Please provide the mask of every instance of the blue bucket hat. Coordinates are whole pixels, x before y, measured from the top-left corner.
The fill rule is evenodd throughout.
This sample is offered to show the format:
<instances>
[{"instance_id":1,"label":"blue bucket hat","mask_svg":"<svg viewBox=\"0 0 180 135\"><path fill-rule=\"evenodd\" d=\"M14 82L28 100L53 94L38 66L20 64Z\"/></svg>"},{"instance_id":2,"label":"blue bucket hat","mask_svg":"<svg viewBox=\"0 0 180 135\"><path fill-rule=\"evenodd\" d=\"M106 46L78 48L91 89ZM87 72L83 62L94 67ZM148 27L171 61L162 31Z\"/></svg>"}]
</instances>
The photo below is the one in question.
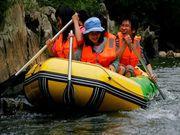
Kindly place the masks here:
<instances>
[{"instance_id":1,"label":"blue bucket hat","mask_svg":"<svg viewBox=\"0 0 180 135\"><path fill-rule=\"evenodd\" d=\"M94 31L97 32L95 31L100 32L104 31L104 29L101 25L101 24L100 20L96 17L92 17L88 19L87 19L84 24L85 30L83 33L84 34L86 34L90 32Z\"/></svg>"}]
</instances>

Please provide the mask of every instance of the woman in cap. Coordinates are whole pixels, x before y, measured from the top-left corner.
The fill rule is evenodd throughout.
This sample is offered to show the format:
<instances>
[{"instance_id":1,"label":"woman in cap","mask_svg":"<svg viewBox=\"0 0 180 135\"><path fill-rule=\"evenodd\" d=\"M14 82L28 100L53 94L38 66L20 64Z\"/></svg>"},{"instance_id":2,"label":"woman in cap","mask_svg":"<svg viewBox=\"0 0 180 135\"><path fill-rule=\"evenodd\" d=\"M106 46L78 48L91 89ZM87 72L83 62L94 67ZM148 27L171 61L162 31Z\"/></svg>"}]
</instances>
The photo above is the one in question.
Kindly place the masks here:
<instances>
[{"instance_id":1,"label":"woman in cap","mask_svg":"<svg viewBox=\"0 0 180 135\"><path fill-rule=\"evenodd\" d=\"M115 40L117 38L113 35L111 34L107 35L109 36L105 35L105 31L101 24L100 20L96 17L92 17L87 20L86 20L84 24L85 28L85 31L83 32L84 36L84 43L82 51L81 60L81 61L86 62L88 62L102 65L102 66L107 68L113 71L117 71L118 67L119 60L116 56L116 49L117 51L116 42Z\"/></svg>"}]
</instances>

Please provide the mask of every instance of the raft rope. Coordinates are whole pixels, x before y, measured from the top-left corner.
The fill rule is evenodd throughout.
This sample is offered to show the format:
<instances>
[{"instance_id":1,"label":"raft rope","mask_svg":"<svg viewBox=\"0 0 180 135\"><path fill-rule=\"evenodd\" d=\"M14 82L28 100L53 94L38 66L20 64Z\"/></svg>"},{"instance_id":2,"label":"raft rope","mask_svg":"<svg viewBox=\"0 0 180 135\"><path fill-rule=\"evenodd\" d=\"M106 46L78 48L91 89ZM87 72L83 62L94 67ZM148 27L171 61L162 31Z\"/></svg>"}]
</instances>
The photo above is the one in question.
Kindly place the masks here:
<instances>
[{"instance_id":1,"label":"raft rope","mask_svg":"<svg viewBox=\"0 0 180 135\"><path fill-rule=\"evenodd\" d=\"M114 83L118 84L118 85L126 90L131 93L137 95L142 98L145 98L143 97L147 98L149 97L145 97L144 95L144 97L141 95L136 93L129 90L124 86L111 77L111 75L105 70L107 69L103 69L105 68L99 65L93 65L100 68L106 73L108 77L107 76L108 80L112 80Z\"/></svg>"},{"instance_id":2,"label":"raft rope","mask_svg":"<svg viewBox=\"0 0 180 135\"><path fill-rule=\"evenodd\" d=\"M100 65L94 64L93 66L99 67L100 68L106 73L108 77L107 76L108 80L112 80L114 83L118 84L118 85L126 90L131 93L135 95L137 95L142 98L148 98L147 96L145 97L146 96L143 97L143 96L132 91L131 91L117 81L111 77L111 75L107 72L105 68ZM37 65L34 70L33 72L33 74L36 68L37 68L38 64ZM89 63L85 63L85 64L90 65ZM79 62L77 61L76 61L77 63ZM42 65L40 64L39 64L40 66Z\"/></svg>"}]
</instances>

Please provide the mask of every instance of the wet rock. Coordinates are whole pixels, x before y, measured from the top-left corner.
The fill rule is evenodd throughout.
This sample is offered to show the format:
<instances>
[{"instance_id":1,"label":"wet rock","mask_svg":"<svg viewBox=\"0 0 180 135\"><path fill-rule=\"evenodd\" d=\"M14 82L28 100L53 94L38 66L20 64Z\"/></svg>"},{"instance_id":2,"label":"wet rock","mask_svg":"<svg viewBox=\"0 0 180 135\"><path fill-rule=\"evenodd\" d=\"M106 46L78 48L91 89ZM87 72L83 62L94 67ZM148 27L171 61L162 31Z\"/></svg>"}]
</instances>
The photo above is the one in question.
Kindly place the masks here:
<instances>
[{"instance_id":1,"label":"wet rock","mask_svg":"<svg viewBox=\"0 0 180 135\"><path fill-rule=\"evenodd\" d=\"M162 58L166 57L166 52L164 51L160 51L159 53L159 57L164 57Z\"/></svg>"},{"instance_id":2,"label":"wet rock","mask_svg":"<svg viewBox=\"0 0 180 135\"><path fill-rule=\"evenodd\" d=\"M179 58L180 58L180 53L174 53L174 57Z\"/></svg>"},{"instance_id":3,"label":"wet rock","mask_svg":"<svg viewBox=\"0 0 180 135\"><path fill-rule=\"evenodd\" d=\"M171 50L167 52L166 55L167 58L171 58L175 57L174 52Z\"/></svg>"},{"instance_id":4,"label":"wet rock","mask_svg":"<svg viewBox=\"0 0 180 135\"><path fill-rule=\"evenodd\" d=\"M30 110L31 107L32 109L32 105L31 105L25 100L24 99L26 98L21 98L17 97L19 98L1 98L0 103L0 115L10 115L14 114L18 111L25 111Z\"/></svg>"},{"instance_id":5,"label":"wet rock","mask_svg":"<svg viewBox=\"0 0 180 135\"><path fill-rule=\"evenodd\" d=\"M166 58L164 57L169 58L180 58L180 53L176 52L171 51L173 50L168 50L170 51L167 51L167 53L164 51L160 51L159 53L159 57Z\"/></svg>"}]
</instances>

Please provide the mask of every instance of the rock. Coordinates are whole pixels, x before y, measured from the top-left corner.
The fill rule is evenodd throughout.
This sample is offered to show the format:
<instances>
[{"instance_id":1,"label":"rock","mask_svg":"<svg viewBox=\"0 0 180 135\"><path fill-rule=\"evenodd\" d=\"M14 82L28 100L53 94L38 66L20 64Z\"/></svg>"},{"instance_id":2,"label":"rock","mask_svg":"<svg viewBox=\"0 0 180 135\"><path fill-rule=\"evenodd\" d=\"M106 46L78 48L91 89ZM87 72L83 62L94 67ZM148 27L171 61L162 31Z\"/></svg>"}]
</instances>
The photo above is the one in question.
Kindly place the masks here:
<instances>
[{"instance_id":1,"label":"rock","mask_svg":"<svg viewBox=\"0 0 180 135\"><path fill-rule=\"evenodd\" d=\"M40 43L39 38L36 34L26 27L25 20L25 13L24 8L22 3L17 3L13 5L7 10L7 15L6 15L4 28L0 31L0 65L1 69L0 72L1 76L0 79L0 83L6 80L12 75L14 74L36 54L40 49ZM37 60L32 63L33 64L36 62L40 62L46 59L46 55L40 55Z\"/></svg>"},{"instance_id":2,"label":"rock","mask_svg":"<svg viewBox=\"0 0 180 135\"><path fill-rule=\"evenodd\" d=\"M115 27L115 22L111 20L110 19L108 11L105 4L104 3L100 3L100 11L101 13L104 17L106 19L107 29L108 32L113 32L113 31Z\"/></svg>"},{"instance_id":3,"label":"rock","mask_svg":"<svg viewBox=\"0 0 180 135\"><path fill-rule=\"evenodd\" d=\"M173 58L174 56L174 52L171 50L170 50L166 53L166 57L169 58Z\"/></svg>"},{"instance_id":4,"label":"rock","mask_svg":"<svg viewBox=\"0 0 180 135\"><path fill-rule=\"evenodd\" d=\"M115 21L109 19L109 30L110 32L114 32L115 26Z\"/></svg>"},{"instance_id":5,"label":"rock","mask_svg":"<svg viewBox=\"0 0 180 135\"><path fill-rule=\"evenodd\" d=\"M161 57L165 58L166 56L166 52L164 51L160 51L159 53L159 57Z\"/></svg>"},{"instance_id":6,"label":"rock","mask_svg":"<svg viewBox=\"0 0 180 135\"><path fill-rule=\"evenodd\" d=\"M104 3L100 3L100 12L105 15L109 14L108 13L108 11L105 4Z\"/></svg>"},{"instance_id":7,"label":"rock","mask_svg":"<svg viewBox=\"0 0 180 135\"><path fill-rule=\"evenodd\" d=\"M49 39L52 35L52 27L50 21L49 21L47 16L43 14L42 13L40 20L39 18L40 25L40 29L43 31L44 35L43 35L45 40Z\"/></svg>"},{"instance_id":8,"label":"rock","mask_svg":"<svg viewBox=\"0 0 180 135\"><path fill-rule=\"evenodd\" d=\"M159 53L159 57L161 57L166 58L164 57L171 58L175 58L173 57L178 58L180 58L180 53L176 52L171 51L173 50L168 50L170 51L167 51L167 53L164 51L160 51Z\"/></svg>"},{"instance_id":9,"label":"rock","mask_svg":"<svg viewBox=\"0 0 180 135\"><path fill-rule=\"evenodd\" d=\"M142 34L142 39L141 39L143 47L145 51L148 58L150 58L150 59L155 57L158 56L158 48L159 44L158 37L155 33L155 32L150 30L150 26L149 26L145 29L141 27L138 29L137 34L138 32L141 36Z\"/></svg>"},{"instance_id":10,"label":"rock","mask_svg":"<svg viewBox=\"0 0 180 135\"><path fill-rule=\"evenodd\" d=\"M50 16L53 21L56 21L55 15L54 17L56 11L53 7L47 6L48 7L44 7L40 8L40 12L48 16Z\"/></svg>"},{"instance_id":11,"label":"rock","mask_svg":"<svg viewBox=\"0 0 180 135\"><path fill-rule=\"evenodd\" d=\"M18 111L23 111L32 110L30 109L34 107L26 101L24 97L18 97L14 99L12 98L1 98L0 103L0 115L12 115L16 113Z\"/></svg>"},{"instance_id":12,"label":"rock","mask_svg":"<svg viewBox=\"0 0 180 135\"><path fill-rule=\"evenodd\" d=\"M42 36L40 37L39 37L42 42L40 43L45 43L46 40L52 37L53 33L52 24L50 23L54 23L56 21L55 14L55 9L51 7L47 6L49 7L45 7L39 8L39 11L33 10L35 11L30 12L29 11L27 15L26 16L26 20L28 28L32 30L33 32L40 33L38 34Z\"/></svg>"},{"instance_id":13,"label":"rock","mask_svg":"<svg viewBox=\"0 0 180 135\"><path fill-rule=\"evenodd\" d=\"M7 12L7 14L5 20L6 23L3 30L0 32L3 34L0 34L1 46L1 57L0 62L1 70L0 72L2 77L0 78L0 82L7 79L11 75L18 71L25 62L27 59L27 50L27 45L26 47L27 39L27 35L26 26L24 22L24 11L23 6L19 4L14 4Z\"/></svg>"},{"instance_id":14,"label":"rock","mask_svg":"<svg viewBox=\"0 0 180 135\"><path fill-rule=\"evenodd\" d=\"M179 58L180 58L180 53L174 53L174 57Z\"/></svg>"}]
</instances>

